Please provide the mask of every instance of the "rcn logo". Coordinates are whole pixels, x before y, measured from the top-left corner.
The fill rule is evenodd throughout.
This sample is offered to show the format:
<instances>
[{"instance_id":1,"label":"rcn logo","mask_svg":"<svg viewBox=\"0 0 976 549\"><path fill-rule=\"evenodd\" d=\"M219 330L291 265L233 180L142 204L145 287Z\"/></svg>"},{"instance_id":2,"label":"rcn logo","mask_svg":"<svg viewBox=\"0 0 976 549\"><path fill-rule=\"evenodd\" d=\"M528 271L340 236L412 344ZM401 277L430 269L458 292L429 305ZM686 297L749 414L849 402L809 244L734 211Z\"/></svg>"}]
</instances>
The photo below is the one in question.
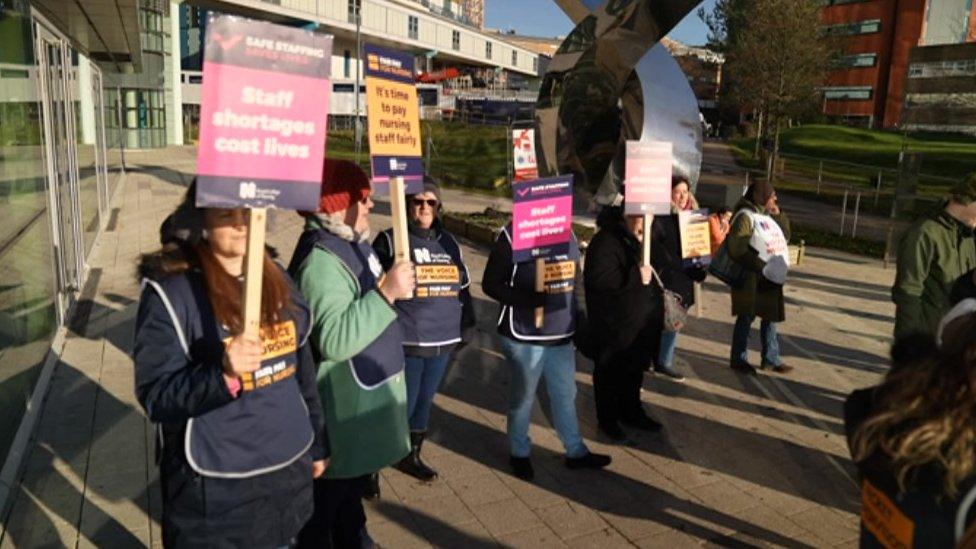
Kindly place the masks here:
<instances>
[{"instance_id":1,"label":"rcn logo","mask_svg":"<svg viewBox=\"0 0 976 549\"><path fill-rule=\"evenodd\" d=\"M414 254L416 263L421 264L428 263L432 263L432 257L429 249L423 248L414 248Z\"/></svg>"},{"instance_id":2,"label":"rcn logo","mask_svg":"<svg viewBox=\"0 0 976 549\"><path fill-rule=\"evenodd\" d=\"M406 162L400 162L395 158L389 158L389 165L391 172L401 172L406 170L407 166Z\"/></svg>"},{"instance_id":3,"label":"rcn logo","mask_svg":"<svg viewBox=\"0 0 976 549\"><path fill-rule=\"evenodd\" d=\"M256 183L252 182L241 182L239 189L239 195L241 199L255 199L257 196L257 187Z\"/></svg>"}]
</instances>

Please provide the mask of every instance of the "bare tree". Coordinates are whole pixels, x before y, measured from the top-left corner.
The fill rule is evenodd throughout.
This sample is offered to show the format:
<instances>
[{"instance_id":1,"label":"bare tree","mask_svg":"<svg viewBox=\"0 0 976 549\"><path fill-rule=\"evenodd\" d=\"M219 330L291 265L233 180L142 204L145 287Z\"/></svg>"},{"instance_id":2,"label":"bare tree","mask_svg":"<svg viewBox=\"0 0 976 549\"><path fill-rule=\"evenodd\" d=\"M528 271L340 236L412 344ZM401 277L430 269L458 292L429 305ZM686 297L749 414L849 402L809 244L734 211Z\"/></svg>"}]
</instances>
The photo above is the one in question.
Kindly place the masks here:
<instances>
[{"instance_id":1,"label":"bare tree","mask_svg":"<svg viewBox=\"0 0 976 549\"><path fill-rule=\"evenodd\" d=\"M712 14L698 13L710 28L709 43L725 53L728 85L724 91L725 97L742 108L754 109L761 126L757 140L762 139L763 125L774 138L773 157L778 155L780 130L787 121L809 111L810 105L819 99L836 48L834 40L822 31L819 12L821 4L818 0L719 0Z\"/></svg>"}]
</instances>

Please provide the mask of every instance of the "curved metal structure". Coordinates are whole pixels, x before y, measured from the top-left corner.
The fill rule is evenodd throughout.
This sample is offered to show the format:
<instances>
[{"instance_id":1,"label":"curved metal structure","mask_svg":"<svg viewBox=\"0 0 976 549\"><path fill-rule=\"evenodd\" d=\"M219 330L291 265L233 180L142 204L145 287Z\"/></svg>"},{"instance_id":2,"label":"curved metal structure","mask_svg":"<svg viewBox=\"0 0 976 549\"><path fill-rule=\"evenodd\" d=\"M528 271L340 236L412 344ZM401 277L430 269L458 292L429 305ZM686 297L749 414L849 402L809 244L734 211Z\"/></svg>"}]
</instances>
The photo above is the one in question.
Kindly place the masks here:
<instances>
[{"instance_id":1,"label":"curved metal structure","mask_svg":"<svg viewBox=\"0 0 976 549\"><path fill-rule=\"evenodd\" d=\"M697 184L701 160L701 127L697 101L681 69L659 41L698 4L700 0L556 0L557 4L578 24L556 53L543 82L536 108L537 151L540 173L544 176L572 173L576 176L576 188L597 194L598 202L605 203L618 193L621 186L624 144L625 140L663 140L674 142L676 172L686 175L693 185Z\"/></svg>"}]
</instances>

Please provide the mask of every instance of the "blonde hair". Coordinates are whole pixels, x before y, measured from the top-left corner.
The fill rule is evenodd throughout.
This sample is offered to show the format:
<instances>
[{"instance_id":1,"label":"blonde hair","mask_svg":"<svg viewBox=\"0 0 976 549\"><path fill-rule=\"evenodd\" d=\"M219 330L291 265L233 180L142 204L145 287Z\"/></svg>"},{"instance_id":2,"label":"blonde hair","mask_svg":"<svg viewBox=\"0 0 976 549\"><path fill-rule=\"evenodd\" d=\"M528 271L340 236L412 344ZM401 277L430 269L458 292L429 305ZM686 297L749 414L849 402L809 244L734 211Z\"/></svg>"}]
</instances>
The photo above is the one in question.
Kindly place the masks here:
<instances>
[{"instance_id":1,"label":"blonde hair","mask_svg":"<svg viewBox=\"0 0 976 549\"><path fill-rule=\"evenodd\" d=\"M872 413L853 434L851 446L853 459L859 463L878 451L889 460L900 489L904 492L920 468L929 464L939 466L942 474L944 493L955 498L960 483L973 473L976 462L976 313L954 320L938 352L906 364L896 364L874 394Z\"/></svg>"}]
</instances>

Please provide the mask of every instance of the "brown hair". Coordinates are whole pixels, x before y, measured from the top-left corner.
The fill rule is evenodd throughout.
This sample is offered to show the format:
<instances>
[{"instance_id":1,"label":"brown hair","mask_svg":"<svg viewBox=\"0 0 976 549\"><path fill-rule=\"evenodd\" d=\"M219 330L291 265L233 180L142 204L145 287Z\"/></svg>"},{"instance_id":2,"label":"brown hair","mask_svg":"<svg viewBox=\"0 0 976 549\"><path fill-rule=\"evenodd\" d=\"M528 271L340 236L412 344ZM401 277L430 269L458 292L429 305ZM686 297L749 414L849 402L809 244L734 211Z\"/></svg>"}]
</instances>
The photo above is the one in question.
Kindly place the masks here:
<instances>
[{"instance_id":1,"label":"brown hair","mask_svg":"<svg viewBox=\"0 0 976 549\"><path fill-rule=\"evenodd\" d=\"M212 308L218 320L234 334L240 333L243 329L242 304L242 282L230 274L218 263L207 241L203 240L194 247L203 276ZM282 271L265 252L262 281L261 325L266 326L282 321L283 312L290 311L293 307L290 294L289 284Z\"/></svg>"},{"instance_id":2,"label":"brown hair","mask_svg":"<svg viewBox=\"0 0 976 549\"><path fill-rule=\"evenodd\" d=\"M952 330L940 350L906 364L897 364L874 393L872 414L854 433L851 446L853 459L858 463L880 451L889 461L900 488L903 492L919 468L933 463L942 469L944 492L954 497L961 482L973 473L976 462L976 335L976 315L968 315L952 323Z\"/></svg>"}]
</instances>

